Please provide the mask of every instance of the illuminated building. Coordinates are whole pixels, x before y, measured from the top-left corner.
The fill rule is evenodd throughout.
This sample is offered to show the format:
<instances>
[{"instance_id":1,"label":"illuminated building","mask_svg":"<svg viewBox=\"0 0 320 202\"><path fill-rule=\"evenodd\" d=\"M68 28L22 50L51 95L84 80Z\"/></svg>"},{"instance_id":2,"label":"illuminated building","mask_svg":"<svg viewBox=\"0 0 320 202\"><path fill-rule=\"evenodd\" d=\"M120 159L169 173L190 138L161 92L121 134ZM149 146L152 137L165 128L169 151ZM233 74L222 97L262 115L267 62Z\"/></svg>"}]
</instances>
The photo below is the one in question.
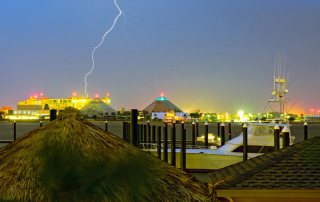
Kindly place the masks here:
<instances>
[{"instance_id":1,"label":"illuminated building","mask_svg":"<svg viewBox=\"0 0 320 202\"><path fill-rule=\"evenodd\" d=\"M6 116L7 119L15 120L24 119L37 119L48 118L50 113L50 109L63 110L68 107L73 107L80 110L94 99L90 98L78 97L76 93L73 93L72 97L68 98L52 98L44 97L41 92L40 96L34 95L25 100L18 102L17 110L9 110ZM109 106L110 102L109 94L104 98L98 99ZM96 95L95 98L97 99L100 95Z\"/></svg>"},{"instance_id":2,"label":"illuminated building","mask_svg":"<svg viewBox=\"0 0 320 202\"><path fill-rule=\"evenodd\" d=\"M13 109L9 106L2 106L0 110L0 111L6 113L4 114L8 114L9 110L11 110Z\"/></svg>"},{"instance_id":3,"label":"illuminated building","mask_svg":"<svg viewBox=\"0 0 320 202\"><path fill-rule=\"evenodd\" d=\"M8 114L4 117L7 119L14 120L31 120L44 119L48 119L49 117L50 111L48 110L10 110Z\"/></svg>"},{"instance_id":4,"label":"illuminated building","mask_svg":"<svg viewBox=\"0 0 320 202\"><path fill-rule=\"evenodd\" d=\"M146 107L144 110L145 111L151 114L151 118L154 119L160 119L168 121L179 120L181 120L187 117L187 114L185 113L170 101L162 94L161 95L161 96L157 98L156 99L156 100Z\"/></svg>"},{"instance_id":5,"label":"illuminated building","mask_svg":"<svg viewBox=\"0 0 320 202\"><path fill-rule=\"evenodd\" d=\"M0 120L5 118L5 117L9 112L9 111L13 109L9 106L3 106L2 108L1 106L0 113Z\"/></svg>"},{"instance_id":6,"label":"illuminated building","mask_svg":"<svg viewBox=\"0 0 320 202\"><path fill-rule=\"evenodd\" d=\"M80 110L86 105L94 99L89 98L79 97L74 93L72 97L68 98L51 98L40 96L40 99L36 96L32 96L28 99L23 101L20 101L17 106L17 110L51 110L49 109L63 110L67 107L72 107L77 109ZM110 103L110 99L107 95L105 98L101 98L101 99L105 104L109 105ZM98 97L98 95L95 96Z\"/></svg>"},{"instance_id":7,"label":"illuminated building","mask_svg":"<svg viewBox=\"0 0 320 202\"><path fill-rule=\"evenodd\" d=\"M95 98L86 105L81 109L81 114L85 115L89 118L97 117L102 116L114 114L116 113L116 110L115 110L100 99L99 98Z\"/></svg>"}]
</instances>

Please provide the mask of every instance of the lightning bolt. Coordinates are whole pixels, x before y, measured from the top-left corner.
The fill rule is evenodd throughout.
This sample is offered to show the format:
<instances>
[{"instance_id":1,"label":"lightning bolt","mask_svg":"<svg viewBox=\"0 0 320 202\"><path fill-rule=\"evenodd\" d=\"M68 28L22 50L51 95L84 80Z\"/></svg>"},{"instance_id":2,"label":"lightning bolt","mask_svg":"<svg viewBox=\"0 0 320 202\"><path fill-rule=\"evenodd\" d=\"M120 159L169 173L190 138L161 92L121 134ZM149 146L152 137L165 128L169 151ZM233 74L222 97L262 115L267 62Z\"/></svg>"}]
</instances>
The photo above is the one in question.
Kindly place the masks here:
<instances>
[{"instance_id":1,"label":"lightning bolt","mask_svg":"<svg viewBox=\"0 0 320 202\"><path fill-rule=\"evenodd\" d=\"M123 12L119 6L117 2L117 0L113 0L114 4L118 11L119 12L115 19L113 20L113 24L111 26L104 34L101 39L100 43L98 44L93 48L91 56L92 64L90 71L85 74L84 82L85 86L85 93L86 97L90 97L88 96L87 87L88 85L87 80L88 76L92 73L95 67L95 61L94 56L95 52L103 43L105 39L108 35L114 28L117 23L117 22L119 18L122 14Z\"/></svg>"}]
</instances>

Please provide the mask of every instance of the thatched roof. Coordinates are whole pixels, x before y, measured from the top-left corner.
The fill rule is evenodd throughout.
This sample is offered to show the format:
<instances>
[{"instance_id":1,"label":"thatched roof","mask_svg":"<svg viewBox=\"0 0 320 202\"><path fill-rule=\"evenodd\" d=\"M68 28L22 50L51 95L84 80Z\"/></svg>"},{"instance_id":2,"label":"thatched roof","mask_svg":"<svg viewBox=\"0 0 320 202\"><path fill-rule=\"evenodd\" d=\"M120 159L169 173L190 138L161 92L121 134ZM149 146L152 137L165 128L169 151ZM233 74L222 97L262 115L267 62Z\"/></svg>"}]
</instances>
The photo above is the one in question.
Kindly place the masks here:
<instances>
[{"instance_id":1,"label":"thatched roof","mask_svg":"<svg viewBox=\"0 0 320 202\"><path fill-rule=\"evenodd\" d=\"M179 170L128 144L117 137L84 120L79 119L77 114L73 115L63 116L47 125L26 134L12 143L0 149L0 201L14 200L29 201L208 201L208 196L207 186L199 182L194 178Z\"/></svg>"}]
</instances>

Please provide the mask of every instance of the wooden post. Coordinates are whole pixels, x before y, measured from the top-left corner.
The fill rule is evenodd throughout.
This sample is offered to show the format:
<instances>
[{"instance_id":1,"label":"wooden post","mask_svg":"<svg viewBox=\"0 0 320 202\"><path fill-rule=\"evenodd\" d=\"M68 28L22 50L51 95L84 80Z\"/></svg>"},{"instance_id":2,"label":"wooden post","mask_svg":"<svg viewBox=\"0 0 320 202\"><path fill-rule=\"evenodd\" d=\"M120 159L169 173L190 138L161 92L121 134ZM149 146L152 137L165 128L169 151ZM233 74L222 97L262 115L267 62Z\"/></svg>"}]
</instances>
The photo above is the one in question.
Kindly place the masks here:
<instances>
[{"instance_id":1,"label":"wooden post","mask_svg":"<svg viewBox=\"0 0 320 202\"><path fill-rule=\"evenodd\" d=\"M146 129L146 136L148 140L149 143L151 143L151 129L150 122L148 119Z\"/></svg>"},{"instance_id":2,"label":"wooden post","mask_svg":"<svg viewBox=\"0 0 320 202\"><path fill-rule=\"evenodd\" d=\"M130 122L127 122L126 127L127 138L127 142L130 143L131 135L130 131L131 127Z\"/></svg>"},{"instance_id":3,"label":"wooden post","mask_svg":"<svg viewBox=\"0 0 320 202\"><path fill-rule=\"evenodd\" d=\"M51 109L50 112L50 121L54 121L57 117L57 110L53 109Z\"/></svg>"},{"instance_id":4,"label":"wooden post","mask_svg":"<svg viewBox=\"0 0 320 202\"><path fill-rule=\"evenodd\" d=\"M225 143L225 123L221 123L221 145L222 147Z\"/></svg>"},{"instance_id":5,"label":"wooden post","mask_svg":"<svg viewBox=\"0 0 320 202\"><path fill-rule=\"evenodd\" d=\"M160 160L161 160L161 126L158 126L157 135L157 155Z\"/></svg>"},{"instance_id":6,"label":"wooden post","mask_svg":"<svg viewBox=\"0 0 320 202\"><path fill-rule=\"evenodd\" d=\"M16 140L17 139L16 136L16 122L14 119L13 128L14 132L13 135L13 139Z\"/></svg>"},{"instance_id":7,"label":"wooden post","mask_svg":"<svg viewBox=\"0 0 320 202\"><path fill-rule=\"evenodd\" d=\"M278 124L276 124L274 128L274 150L276 151L280 149L280 128Z\"/></svg>"},{"instance_id":8,"label":"wooden post","mask_svg":"<svg viewBox=\"0 0 320 202\"><path fill-rule=\"evenodd\" d=\"M166 122L164 128L163 126L164 141L164 148L163 146L164 150L163 148L164 161L167 162L168 162L168 127Z\"/></svg>"},{"instance_id":9,"label":"wooden post","mask_svg":"<svg viewBox=\"0 0 320 202\"><path fill-rule=\"evenodd\" d=\"M228 125L228 130L229 134L228 135L230 141L232 138L232 130L231 132L232 126L230 121Z\"/></svg>"},{"instance_id":10,"label":"wooden post","mask_svg":"<svg viewBox=\"0 0 320 202\"><path fill-rule=\"evenodd\" d=\"M243 161L246 161L248 158L248 136L247 131L248 133L247 125L248 124L244 123L242 128L243 132Z\"/></svg>"},{"instance_id":11,"label":"wooden post","mask_svg":"<svg viewBox=\"0 0 320 202\"><path fill-rule=\"evenodd\" d=\"M156 127L154 124L152 127L152 143L156 143ZM151 138L151 137L150 136L150 138Z\"/></svg>"},{"instance_id":12,"label":"wooden post","mask_svg":"<svg viewBox=\"0 0 320 202\"><path fill-rule=\"evenodd\" d=\"M105 131L108 132L108 121L105 121Z\"/></svg>"},{"instance_id":13,"label":"wooden post","mask_svg":"<svg viewBox=\"0 0 320 202\"><path fill-rule=\"evenodd\" d=\"M147 149L149 145L144 144L148 142L147 141L144 135L144 130L143 132L144 127L143 124L139 124L139 129L140 127L139 131L141 132L138 133L140 137L139 140L142 140L138 142L141 143L145 143L143 144ZM143 145L141 144L140 144L141 146Z\"/></svg>"},{"instance_id":14,"label":"wooden post","mask_svg":"<svg viewBox=\"0 0 320 202\"><path fill-rule=\"evenodd\" d=\"M129 122L127 122L126 127L127 138L127 142L130 143L131 135L130 131L131 125L131 123Z\"/></svg>"},{"instance_id":15,"label":"wooden post","mask_svg":"<svg viewBox=\"0 0 320 202\"><path fill-rule=\"evenodd\" d=\"M137 137L138 141L137 141L139 145L139 141L141 143L143 143L141 134L139 133L141 133L141 129L140 124L137 124ZM140 144L140 149L143 145L144 144ZM130 132L131 130L131 125L130 127Z\"/></svg>"},{"instance_id":16,"label":"wooden post","mask_svg":"<svg viewBox=\"0 0 320 202\"><path fill-rule=\"evenodd\" d=\"M283 128L282 133L283 142L282 140L283 144L283 148L284 148L290 145L290 137L289 133L290 135L290 130L288 126L287 125Z\"/></svg>"},{"instance_id":17,"label":"wooden post","mask_svg":"<svg viewBox=\"0 0 320 202\"><path fill-rule=\"evenodd\" d=\"M130 143L135 146L138 147L138 121L137 123L138 119L137 120L138 116L138 110L136 109L131 109L131 120L130 135L131 133L130 138Z\"/></svg>"},{"instance_id":18,"label":"wooden post","mask_svg":"<svg viewBox=\"0 0 320 202\"><path fill-rule=\"evenodd\" d=\"M175 123L172 124L171 137L171 164L172 166L176 166L176 153L175 148L176 150L176 132Z\"/></svg>"},{"instance_id":19,"label":"wooden post","mask_svg":"<svg viewBox=\"0 0 320 202\"><path fill-rule=\"evenodd\" d=\"M123 138L124 141L128 142L127 131L127 122L123 122L122 132Z\"/></svg>"},{"instance_id":20,"label":"wooden post","mask_svg":"<svg viewBox=\"0 0 320 202\"><path fill-rule=\"evenodd\" d=\"M304 140L307 140L308 138L308 123L306 122L304 122Z\"/></svg>"},{"instance_id":21,"label":"wooden post","mask_svg":"<svg viewBox=\"0 0 320 202\"><path fill-rule=\"evenodd\" d=\"M142 125L143 131L143 136L145 140L145 141L147 144L147 148L150 148L150 144L151 142L149 138L147 136L147 125L145 124Z\"/></svg>"},{"instance_id":22,"label":"wooden post","mask_svg":"<svg viewBox=\"0 0 320 202\"><path fill-rule=\"evenodd\" d=\"M43 122L41 120L40 122L40 127L44 126L43 125Z\"/></svg>"},{"instance_id":23,"label":"wooden post","mask_svg":"<svg viewBox=\"0 0 320 202\"><path fill-rule=\"evenodd\" d=\"M208 123L206 120L205 125L205 147L208 147L209 146L208 141Z\"/></svg>"},{"instance_id":24,"label":"wooden post","mask_svg":"<svg viewBox=\"0 0 320 202\"><path fill-rule=\"evenodd\" d=\"M145 130L144 124L140 124L140 128L141 132L140 133L141 137L144 139L144 143L147 143L146 134L144 128ZM147 149L149 145L147 144L145 144L145 145Z\"/></svg>"},{"instance_id":25,"label":"wooden post","mask_svg":"<svg viewBox=\"0 0 320 202\"><path fill-rule=\"evenodd\" d=\"M197 119L196 124L195 128L196 126L196 137L199 137L199 123Z\"/></svg>"},{"instance_id":26,"label":"wooden post","mask_svg":"<svg viewBox=\"0 0 320 202\"><path fill-rule=\"evenodd\" d=\"M280 126L281 123L279 123L280 133L282 133L283 127L284 126Z\"/></svg>"},{"instance_id":27,"label":"wooden post","mask_svg":"<svg viewBox=\"0 0 320 202\"><path fill-rule=\"evenodd\" d=\"M182 121L181 128L181 139L180 156L180 169L184 171L186 170L186 129L184 128L184 124Z\"/></svg>"},{"instance_id":28,"label":"wooden post","mask_svg":"<svg viewBox=\"0 0 320 202\"><path fill-rule=\"evenodd\" d=\"M192 125L192 146L195 146L196 134L196 130L195 123L193 120Z\"/></svg>"},{"instance_id":29,"label":"wooden post","mask_svg":"<svg viewBox=\"0 0 320 202\"><path fill-rule=\"evenodd\" d=\"M220 133L220 122L218 122L217 125L217 134L219 138L221 134Z\"/></svg>"}]
</instances>

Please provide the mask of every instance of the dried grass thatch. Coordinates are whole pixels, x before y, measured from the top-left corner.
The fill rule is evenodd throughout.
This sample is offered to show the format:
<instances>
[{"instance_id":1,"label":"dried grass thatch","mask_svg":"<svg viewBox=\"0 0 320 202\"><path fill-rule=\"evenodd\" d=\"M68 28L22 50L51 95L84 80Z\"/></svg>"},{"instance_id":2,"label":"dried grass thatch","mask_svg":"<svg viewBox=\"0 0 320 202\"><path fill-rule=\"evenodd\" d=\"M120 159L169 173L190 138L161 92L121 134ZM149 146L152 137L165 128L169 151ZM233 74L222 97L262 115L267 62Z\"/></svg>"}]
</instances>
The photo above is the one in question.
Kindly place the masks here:
<instances>
[{"instance_id":1,"label":"dried grass thatch","mask_svg":"<svg viewBox=\"0 0 320 202\"><path fill-rule=\"evenodd\" d=\"M192 177L177 169L126 143L117 137L84 120L79 119L79 113L66 113L57 120L43 127L28 133L14 142L0 149L0 201L10 200L18 201L208 201L208 190L206 186Z\"/></svg>"}]
</instances>

